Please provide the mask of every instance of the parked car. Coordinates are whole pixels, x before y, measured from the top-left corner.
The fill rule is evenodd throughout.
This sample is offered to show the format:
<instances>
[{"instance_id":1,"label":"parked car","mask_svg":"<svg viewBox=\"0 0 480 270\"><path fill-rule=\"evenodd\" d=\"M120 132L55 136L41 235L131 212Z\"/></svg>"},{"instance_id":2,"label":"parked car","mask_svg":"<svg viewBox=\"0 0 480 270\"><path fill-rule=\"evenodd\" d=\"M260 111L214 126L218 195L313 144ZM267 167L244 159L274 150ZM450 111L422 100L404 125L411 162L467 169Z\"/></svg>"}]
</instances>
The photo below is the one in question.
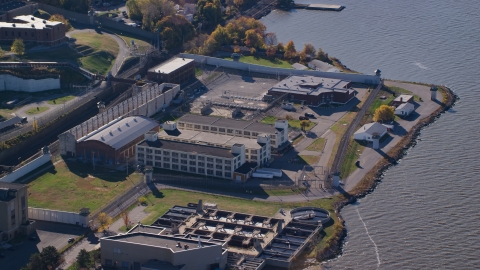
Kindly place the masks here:
<instances>
[{"instance_id":1,"label":"parked car","mask_svg":"<svg viewBox=\"0 0 480 270\"><path fill-rule=\"evenodd\" d=\"M304 116L299 116L299 120L309 120L309 118Z\"/></svg>"},{"instance_id":2,"label":"parked car","mask_svg":"<svg viewBox=\"0 0 480 270\"><path fill-rule=\"evenodd\" d=\"M305 115L304 113L305 117L311 118L315 118L315 115L311 113L305 113Z\"/></svg>"},{"instance_id":3,"label":"parked car","mask_svg":"<svg viewBox=\"0 0 480 270\"><path fill-rule=\"evenodd\" d=\"M69 238L68 241L68 243L73 243L74 242L74 238Z\"/></svg>"}]
</instances>

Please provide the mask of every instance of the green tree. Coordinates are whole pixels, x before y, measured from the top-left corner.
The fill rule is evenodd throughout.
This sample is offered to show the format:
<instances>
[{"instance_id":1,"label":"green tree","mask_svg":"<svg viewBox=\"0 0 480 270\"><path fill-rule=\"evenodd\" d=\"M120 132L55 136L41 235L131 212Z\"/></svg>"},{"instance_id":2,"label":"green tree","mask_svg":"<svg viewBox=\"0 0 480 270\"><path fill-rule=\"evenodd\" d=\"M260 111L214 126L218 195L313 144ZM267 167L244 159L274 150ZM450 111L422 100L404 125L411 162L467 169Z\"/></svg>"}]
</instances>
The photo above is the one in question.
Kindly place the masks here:
<instances>
[{"instance_id":1,"label":"green tree","mask_svg":"<svg viewBox=\"0 0 480 270\"><path fill-rule=\"evenodd\" d=\"M388 105L382 105L376 109L374 113L373 120L373 121L377 122L382 121L389 121L393 119L394 118L394 114L395 112L393 107Z\"/></svg>"},{"instance_id":2,"label":"green tree","mask_svg":"<svg viewBox=\"0 0 480 270\"><path fill-rule=\"evenodd\" d=\"M25 46L22 39L15 39L11 47L11 51L18 55L23 55L25 51Z\"/></svg>"},{"instance_id":3,"label":"green tree","mask_svg":"<svg viewBox=\"0 0 480 270\"><path fill-rule=\"evenodd\" d=\"M257 48L261 48L265 46L264 41L261 35L257 33L254 29L250 29L245 32L245 45L249 47Z\"/></svg>"},{"instance_id":4,"label":"green tree","mask_svg":"<svg viewBox=\"0 0 480 270\"><path fill-rule=\"evenodd\" d=\"M222 18L221 5L219 0L199 0L197 3L197 18L198 22L202 22L203 23L214 27L219 24L222 20Z\"/></svg>"},{"instance_id":5,"label":"green tree","mask_svg":"<svg viewBox=\"0 0 480 270\"><path fill-rule=\"evenodd\" d=\"M137 0L129 0L126 2L127 10L128 8L129 17L133 20L142 20L142 14L138 4L139 1Z\"/></svg>"},{"instance_id":6,"label":"green tree","mask_svg":"<svg viewBox=\"0 0 480 270\"><path fill-rule=\"evenodd\" d=\"M81 268L86 268L91 267L93 263L90 255L85 249L81 249L76 258L78 266Z\"/></svg>"},{"instance_id":7,"label":"green tree","mask_svg":"<svg viewBox=\"0 0 480 270\"><path fill-rule=\"evenodd\" d=\"M330 61L327 53L324 52L322 48L318 48L318 50L317 50L315 58L321 61L328 62Z\"/></svg>"},{"instance_id":8,"label":"green tree","mask_svg":"<svg viewBox=\"0 0 480 270\"><path fill-rule=\"evenodd\" d=\"M61 257L61 256L55 247L51 246L44 247L40 255L42 259L42 262L45 267L45 269L55 269L59 264Z\"/></svg>"},{"instance_id":9,"label":"green tree","mask_svg":"<svg viewBox=\"0 0 480 270\"><path fill-rule=\"evenodd\" d=\"M307 127L308 128L310 125L310 121L308 120L302 120L300 123L300 125L301 129L305 131Z\"/></svg>"},{"instance_id":10,"label":"green tree","mask_svg":"<svg viewBox=\"0 0 480 270\"><path fill-rule=\"evenodd\" d=\"M155 28L162 31L162 40L170 47L166 49L170 50L176 48L180 48L187 42L195 37L196 32L194 27L185 17L181 16L166 16L156 23ZM164 33L170 36L164 36L163 31L169 27L173 32L173 33L166 32Z\"/></svg>"}]
</instances>

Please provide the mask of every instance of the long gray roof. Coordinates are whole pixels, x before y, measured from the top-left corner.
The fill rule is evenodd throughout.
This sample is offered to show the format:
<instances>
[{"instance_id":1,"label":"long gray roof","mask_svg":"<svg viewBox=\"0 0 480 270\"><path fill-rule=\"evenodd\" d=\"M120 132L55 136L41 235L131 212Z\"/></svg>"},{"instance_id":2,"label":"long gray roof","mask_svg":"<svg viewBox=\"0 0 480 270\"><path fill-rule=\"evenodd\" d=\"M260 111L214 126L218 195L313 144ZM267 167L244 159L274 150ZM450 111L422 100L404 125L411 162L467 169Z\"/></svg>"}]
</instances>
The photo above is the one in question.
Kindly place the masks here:
<instances>
[{"instance_id":1,"label":"long gray roof","mask_svg":"<svg viewBox=\"0 0 480 270\"><path fill-rule=\"evenodd\" d=\"M294 75L287 78L274 85L270 90L271 91L279 92L300 94L305 95L318 95L322 93L330 92L334 91L341 92L346 92L351 91L346 87L350 82L338 79L326 78L311 76L298 76Z\"/></svg>"},{"instance_id":2,"label":"long gray roof","mask_svg":"<svg viewBox=\"0 0 480 270\"><path fill-rule=\"evenodd\" d=\"M158 126L157 122L149 118L142 116L132 116L119 119L117 119L101 127L97 130L91 133L84 137L80 138L77 142L87 141L91 141L93 140L101 142L108 145L117 150L129 143L140 136L142 136L149 131Z\"/></svg>"},{"instance_id":3,"label":"long gray roof","mask_svg":"<svg viewBox=\"0 0 480 270\"><path fill-rule=\"evenodd\" d=\"M388 128L378 122L374 122L372 123L366 124L356 131L355 134L364 133L366 133L371 135L380 134L384 133L387 129Z\"/></svg>"}]
</instances>

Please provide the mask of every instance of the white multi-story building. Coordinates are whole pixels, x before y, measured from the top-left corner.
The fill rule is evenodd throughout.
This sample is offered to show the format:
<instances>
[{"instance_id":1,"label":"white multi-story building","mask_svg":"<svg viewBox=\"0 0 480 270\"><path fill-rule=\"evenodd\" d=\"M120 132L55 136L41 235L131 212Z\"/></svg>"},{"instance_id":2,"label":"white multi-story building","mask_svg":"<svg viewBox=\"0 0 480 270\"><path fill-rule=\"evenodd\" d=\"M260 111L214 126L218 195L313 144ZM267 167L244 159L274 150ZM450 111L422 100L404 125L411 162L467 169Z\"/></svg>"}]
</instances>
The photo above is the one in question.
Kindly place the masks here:
<instances>
[{"instance_id":1,"label":"white multi-story building","mask_svg":"<svg viewBox=\"0 0 480 270\"><path fill-rule=\"evenodd\" d=\"M197 115L192 114L188 114L181 117L177 122L178 128L182 129L207 132L211 133L256 139L258 135L265 134L269 136L272 150L279 150L289 145L288 134L288 120L277 120L274 125L270 125L252 121L246 121L223 118Z\"/></svg>"},{"instance_id":2,"label":"white multi-story building","mask_svg":"<svg viewBox=\"0 0 480 270\"><path fill-rule=\"evenodd\" d=\"M158 132L151 132L145 133L145 140L139 143L136 147L136 159L138 163L159 168L184 172L211 176L239 181L244 181L250 178L252 171L269 159L270 153L270 139L267 135L257 137L257 147L253 147L253 142L235 142L215 145L196 140L170 138L166 136L159 137ZM179 132L174 122L170 131ZM249 153L247 158L246 143L248 146ZM169 128L168 124L163 127ZM259 163L253 160L261 161ZM249 140L245 138L240 139Z\"/></svg>"}]
</instances>

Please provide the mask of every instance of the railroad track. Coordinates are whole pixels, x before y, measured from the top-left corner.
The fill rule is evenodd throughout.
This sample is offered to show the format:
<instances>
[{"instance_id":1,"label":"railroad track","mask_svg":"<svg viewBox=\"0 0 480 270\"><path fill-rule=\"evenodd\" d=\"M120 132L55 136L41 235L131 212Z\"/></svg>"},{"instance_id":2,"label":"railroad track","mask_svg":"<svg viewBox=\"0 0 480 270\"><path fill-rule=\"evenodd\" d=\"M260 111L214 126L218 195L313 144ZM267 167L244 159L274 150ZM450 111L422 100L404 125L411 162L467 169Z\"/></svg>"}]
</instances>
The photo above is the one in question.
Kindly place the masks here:
<instances>
[{"instance_id":1,"label":"railroad track","mask_svg":"<svg viewBox=\"0 0 480 270\"><path fill-rule=\"evenodd\" d=\"M345 156L351 136L352 136L356 128L365 114L367 109L369 108L375 99L383 85L383 79L378 86L370 93L362 107L348 127L341 139L339 144L338 149L331 167L330 172L332 173L336 173L340 172L340 168Z\"/></svg>"}]
</instances>

